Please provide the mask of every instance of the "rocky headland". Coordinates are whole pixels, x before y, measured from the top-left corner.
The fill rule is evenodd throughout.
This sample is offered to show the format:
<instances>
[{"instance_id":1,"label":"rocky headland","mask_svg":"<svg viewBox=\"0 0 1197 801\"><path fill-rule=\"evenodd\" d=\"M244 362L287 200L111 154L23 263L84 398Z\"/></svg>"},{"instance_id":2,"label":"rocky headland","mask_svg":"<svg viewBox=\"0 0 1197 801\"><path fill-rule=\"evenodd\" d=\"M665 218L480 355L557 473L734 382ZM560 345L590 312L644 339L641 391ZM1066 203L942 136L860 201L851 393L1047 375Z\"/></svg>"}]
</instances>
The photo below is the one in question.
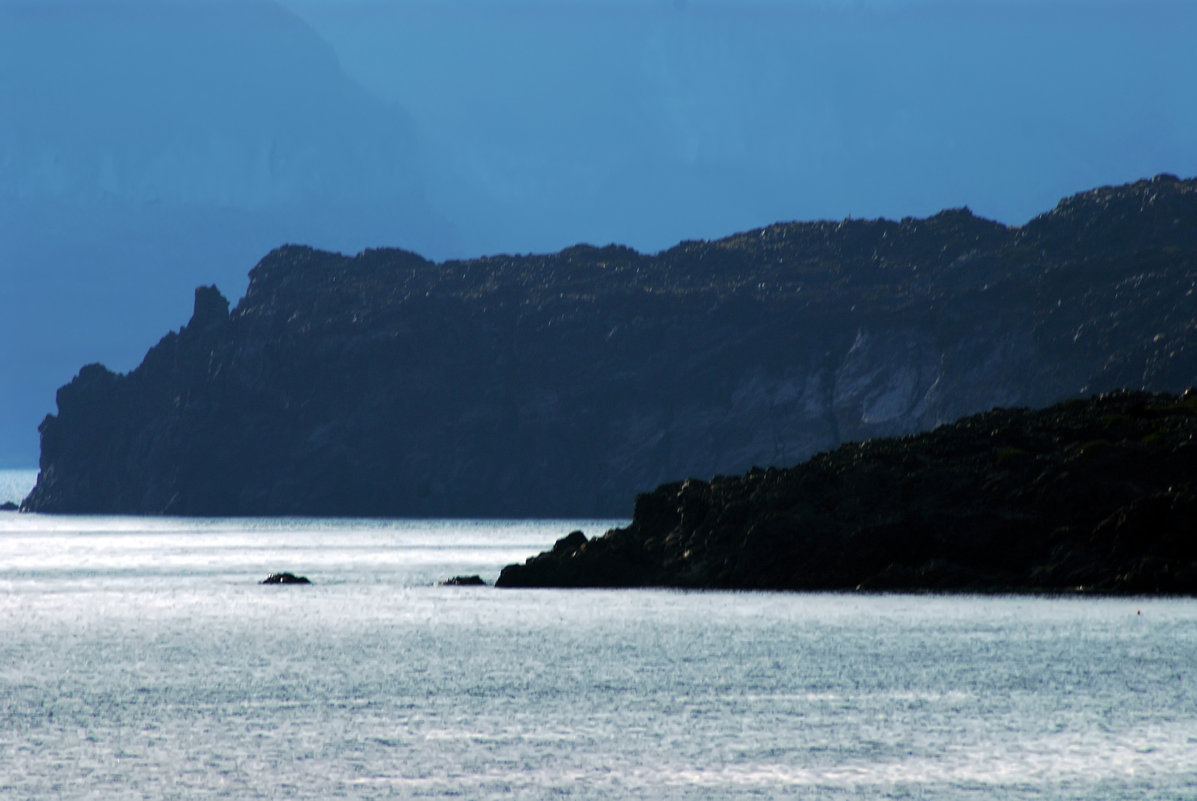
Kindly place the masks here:
<instances>
[{"instance_id":1,"label":"rocky headland","mask_svg":"<svg viewBox=\"0 0 1197 801\"><path fill-rule=\"evenodd\" d=\"M1178 396L1123 392L1060 404L1044 410L997 409L922 434L847 444L788 469L753 469L745 475L667 484L637 497L632 524L589 540L579 531L564 537L550 551L502 570L497 587L670 587L714 589L1148 593L1197 594L1197 391Z\"/></svg>"},{"instance_id":2,"label":"rocky headland","mask_svg":"<svg viewBox=\"0 0 1197 801\"><path fill-rule=\"evenodd\" d=\"M517 255L434 263L402 250L372 250L350 257L297 246L279 247L252 269L247 294L232 308L214 286L197 289L193 317L182 329L168 334L126 375L90 364L57 393L57 411L42 422L40 476L23 509L42 512L205 515L624 516L634 494L679 477L739 473L755 465L790 465L845 442L916 432L997 406L1036 406L1121 388L1180 392L1197 381L1197 181L1163 177L1080 193L1020 227L1009 227L956 208L929 218L776 224L716 241L688 242L651 256L624 248L577 246L552 255Z\"/></svg>"}]
</instances>

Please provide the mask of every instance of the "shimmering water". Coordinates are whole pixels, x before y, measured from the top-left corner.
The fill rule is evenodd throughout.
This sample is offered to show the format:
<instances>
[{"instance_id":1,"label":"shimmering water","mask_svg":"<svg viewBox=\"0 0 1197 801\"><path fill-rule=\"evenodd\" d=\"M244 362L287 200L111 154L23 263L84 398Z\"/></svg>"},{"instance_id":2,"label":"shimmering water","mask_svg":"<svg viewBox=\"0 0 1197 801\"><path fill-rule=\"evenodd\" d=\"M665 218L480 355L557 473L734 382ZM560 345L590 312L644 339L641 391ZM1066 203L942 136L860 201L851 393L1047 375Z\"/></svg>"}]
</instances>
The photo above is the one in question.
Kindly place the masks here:
<instances>
[{"instance_id":1,"label":"shimmering water","mask_svg":"<svg viewBox=\"0 0 1197 801\"><path fill-rule=\"evenodd\" d=\"M575 526L596 534L610 524L600 522L206 521L42 517L0 514L0 798L505 798L718 799L743 797L969 799L1191 799L1197 797L1197 602L1188 600L1007 598L689 593L662 591L523 591L433 586L434 580L469 572L493 581L500 566L540 550ZM275 569L305 573L317 583L309 587L262 587L255 582Z\"/></svg>"}]
</instances>

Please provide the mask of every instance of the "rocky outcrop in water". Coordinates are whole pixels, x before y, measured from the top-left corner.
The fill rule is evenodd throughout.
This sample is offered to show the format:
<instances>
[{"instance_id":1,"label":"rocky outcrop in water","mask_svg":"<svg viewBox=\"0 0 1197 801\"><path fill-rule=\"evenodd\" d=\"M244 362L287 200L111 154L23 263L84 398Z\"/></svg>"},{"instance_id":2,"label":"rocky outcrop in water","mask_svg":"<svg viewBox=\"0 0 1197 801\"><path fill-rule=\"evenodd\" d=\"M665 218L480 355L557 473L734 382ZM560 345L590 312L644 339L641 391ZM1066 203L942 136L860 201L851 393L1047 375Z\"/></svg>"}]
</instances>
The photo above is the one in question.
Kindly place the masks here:
<instances>
[{"instance_id":1,"label":"rocky outcrop in water","mask_svg":"<svg viewBox=\"0 0 1197 801\"><path fill-rule=\"evenodd\" d=\"M758 469L741 476L667 484L637 498L632 524L588 541L576 531L558 542L553 550L503 570L496 586L613 587L645 586L805 590L1064 591L1197 594L1197 391L1180 396L1119 393L1042 410L1004 409L977 415L917 436L844 445L790 469Z\"/></svg>"},{"instance_id":2,"label":"rocky outcrop in water","mask_svg":"<svg viewBox=\"0 0 1197 801\"><path fill-rule=\"evenodd\" d=\"M58 412L42 422L41 473L24 509L47 512L215 515L543 516L624 515L634 494L672 479L791 464L844 442L914 432L997 406L1032 406L1121 387L1177 392L1197 382L1197 181L1164 177L1081 193L1021 227L1010 228L955 209L930 218L778 224L712 242L686 242L654 256L622 248L577 246L552 255L504 256L437 264L400 250L373 250L349 257L289 245L272 252L251 271L248 292L232 310L214 288L197 289L193 319L150 349L141 365L124 376L91 364L57 393Z\"/></svg>"},{"instance_id":3,"label":"rocky outcrop in water","mask_svg":"<svg viewBox=\"0 0 1197 801\"><path fill-rule=\"evenodd\" d=\"M485 582L479 575L459 575L437 583L440 586L485 586Z\"/></svg>"},{"instance_id":4,"label":"rocky outcrop in water","mask_svg":"<svg viewBox=\"0 0 1197 801\"><path fill-rule=\"evenodd\" d=\"M312 584L308 577L298 576L289 572L283 572L269 574L267 578L259 582L259 584L266 585L301 585Z\"/></svg>"}]
</instances>

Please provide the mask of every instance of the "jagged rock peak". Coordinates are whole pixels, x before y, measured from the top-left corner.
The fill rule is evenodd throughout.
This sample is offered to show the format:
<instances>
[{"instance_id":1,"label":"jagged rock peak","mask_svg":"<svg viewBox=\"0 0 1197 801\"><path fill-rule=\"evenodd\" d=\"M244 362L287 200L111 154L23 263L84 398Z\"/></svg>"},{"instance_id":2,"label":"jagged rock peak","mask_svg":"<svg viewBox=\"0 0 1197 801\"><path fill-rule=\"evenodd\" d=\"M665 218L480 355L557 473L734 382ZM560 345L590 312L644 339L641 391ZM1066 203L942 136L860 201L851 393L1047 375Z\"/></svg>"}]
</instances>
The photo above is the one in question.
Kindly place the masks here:
<instances>
[{"instance_id":1,"label":"jagged rock peak","mask_svg":"<svg viewBox=\"0 0 1197 801\"><path fill-rule=\"evenodd\" d=\"M244 299L238 306L237 313L242 314L257 306L300 295L318 294L348 281L359 283L381 281L394 284L400 277L413 271L422 272L437 268L436 264L413 252L392 248L368 249L354 256L316 249L308 246L289 244L277 248L266 255L249 273L250 282Z\"/></svg>"},{"instance_id":2,"label":"jagged rock peak","mask_svg":"<svg viewBox=\"0 0 1197 801\"><path fill-rule=\"evenodd\" d=\"M1128 184L1103 186L1069 196L1060 200L1054 209L1039 216L1036 220L1055 216L1092 213L1098 210L1108 210L1112 204L1133 205L1140 209L1158 202L1161 198L1190 195L1197 192L1197 178L1182 179L1172 174L1161 173L1149 179L1144 179Z\"/></svg>"},{"instance_id":3,"label":"jagged rock peak","mask_svg":"<svg viewBox=\"0 0 1197 801\"><path fill-rule=\"evenodd\" d=\"M229 316L229 302L214 285L196 287L195 293L193 314L188 327L193 329L207 327L211 325L226 322Z\"/></svg>"},{"instance_id":4,"label":"jagged rock peak","mask_svg":"<svg viewBox=\"0 0 1197 801\"><path fill-rule=\"evenodd\" d=\"M301 275L310 271L313 267L325 263L330 259L344 260L343 256L304 245L285 244L269 252L249 271L250 281L247 296L251 295L265 285L289 276Z\"/></svg>"}]
</instances>

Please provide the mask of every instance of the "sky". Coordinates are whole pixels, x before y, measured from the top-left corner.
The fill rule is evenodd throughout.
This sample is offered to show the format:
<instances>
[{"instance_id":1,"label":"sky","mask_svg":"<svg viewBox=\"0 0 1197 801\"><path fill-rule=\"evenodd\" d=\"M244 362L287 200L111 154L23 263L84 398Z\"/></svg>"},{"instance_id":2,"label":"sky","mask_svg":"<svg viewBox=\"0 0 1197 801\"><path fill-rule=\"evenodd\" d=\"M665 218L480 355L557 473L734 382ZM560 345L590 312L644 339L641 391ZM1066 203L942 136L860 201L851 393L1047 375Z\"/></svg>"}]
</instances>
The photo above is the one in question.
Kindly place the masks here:
<instances>
[{"instance_id":1,"label":"sky","mask_svg":"<svg viewBox=\"0 0 1197 801\"><path fill-rule=\"evenodd\" d=\"M475 250L553 249L579 241L618 241L655 251L685 238L712 237L779 219L923 215L960 204L1005 222L1019 223L1049 207L1063 194L1164 170L1191 170L1197 161L1188 134L1197 118L1192 84L1197 61L1183 33L1197 17L1190 4L1071 2L880 0L737 2L584 2L398 2L288 0L337 50L343 68L378 96L403 105L432 136L426 141L439 175L430 190L445 209L480 197L487 205L465 235Z\"/></svg>"},{"instance_id":2,"label":"sky","mask_svg":"<svg viewBox=\"0 0 1197 801\"><path fill-rule=\"evenodd\" d=\"M54 409L54 392L86 363L99 361L120 372L134 368L151 344L189 318L194 286L215 283L234 303L244 291L247 271L274 246L296 242L352 253L368 247L400 246L433 258L553 251L579 242L620 243L651 253L686 239L711 239L782 220L923 216L958 205L1015 226L1077 191L1167 172L1197 176L1196 2L1082 0L295 0L0 0L0 386L0 469L36 466L38 421Z\"/></svg>"}]
</instances>

